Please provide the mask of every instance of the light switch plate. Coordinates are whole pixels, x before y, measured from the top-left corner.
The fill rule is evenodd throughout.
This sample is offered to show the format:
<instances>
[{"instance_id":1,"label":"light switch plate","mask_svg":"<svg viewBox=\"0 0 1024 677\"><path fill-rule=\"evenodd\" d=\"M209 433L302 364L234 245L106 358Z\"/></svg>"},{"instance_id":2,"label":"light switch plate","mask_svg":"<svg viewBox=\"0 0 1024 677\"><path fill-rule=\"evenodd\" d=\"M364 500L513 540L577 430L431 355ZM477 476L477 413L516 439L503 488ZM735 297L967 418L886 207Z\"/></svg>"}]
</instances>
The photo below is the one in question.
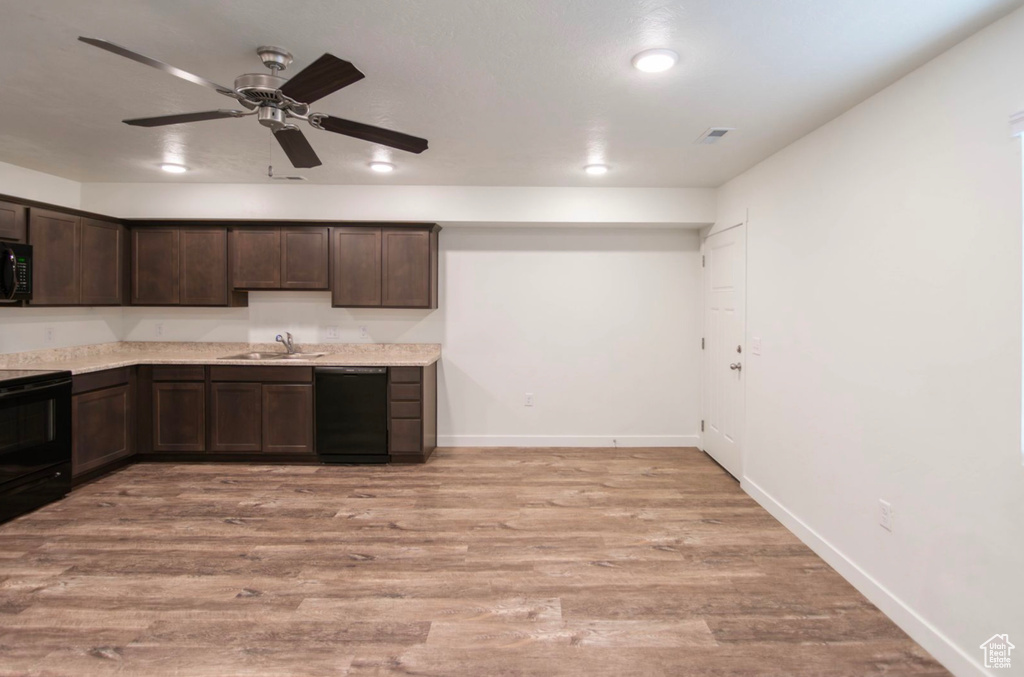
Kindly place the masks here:
<instances>
[{"instance_id":1,"label":"light switch plate","mask_svg":"<svg viewBox=\"0 0 1024 677\"><path fill-rule=\"evenodd\" d=\"M761 355L762 346L762 342L760 337L754 336L751 340L751 353L754 355Z\"/></svg>"}]
</instances>

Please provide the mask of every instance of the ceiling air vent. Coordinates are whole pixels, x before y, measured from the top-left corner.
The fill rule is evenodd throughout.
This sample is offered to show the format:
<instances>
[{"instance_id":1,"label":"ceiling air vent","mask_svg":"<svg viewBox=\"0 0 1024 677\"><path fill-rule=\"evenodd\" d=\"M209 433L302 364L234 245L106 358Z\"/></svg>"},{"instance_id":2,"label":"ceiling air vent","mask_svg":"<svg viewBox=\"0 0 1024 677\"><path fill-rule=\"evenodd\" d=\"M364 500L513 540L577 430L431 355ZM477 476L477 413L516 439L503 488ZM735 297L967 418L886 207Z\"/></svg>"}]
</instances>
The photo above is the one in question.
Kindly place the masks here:
<instances>
[{"instance_id":1,"label":"ceiling air vent","mask_svg":"<svg viewBox=\"0 0 1024 677\"><path fill-rule=\"evenodd\" d=\"M716 128L712 127L703 132L695 141L694 144L707 145L716 143L729 132L734 130L734 128Z\"/></svg>"},{"instance_id":2,"label":"ceiling air vent","mask_svg":"<svg viewBox=\"0 0 1024 677\"><path fill-rule=\"evenodd\" d=\"M301 176L273 176L271 177L273 180L288 181L306 181L308 178Z\"/></svg>"}]
</instances>

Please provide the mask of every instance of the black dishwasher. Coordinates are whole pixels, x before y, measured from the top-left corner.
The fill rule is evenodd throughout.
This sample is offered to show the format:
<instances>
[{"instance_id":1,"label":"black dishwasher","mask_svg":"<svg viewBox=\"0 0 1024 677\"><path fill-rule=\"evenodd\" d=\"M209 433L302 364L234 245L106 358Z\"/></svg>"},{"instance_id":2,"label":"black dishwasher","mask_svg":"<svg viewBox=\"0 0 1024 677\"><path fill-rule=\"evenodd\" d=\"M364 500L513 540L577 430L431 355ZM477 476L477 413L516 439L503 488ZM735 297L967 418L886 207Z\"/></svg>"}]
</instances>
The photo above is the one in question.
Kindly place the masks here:
<instances>
[{"instance_id":1,"label":"black dishwasher","mask_svg":"<svg viewBox=\"0 0 1024 677\"><path fill-rule=\"evenodd\" d=\"M317 453L323 463L388 463L387 369L383 367L321 367L315 369L316 409L315 413Z\"/></svg>"}]
</instances>

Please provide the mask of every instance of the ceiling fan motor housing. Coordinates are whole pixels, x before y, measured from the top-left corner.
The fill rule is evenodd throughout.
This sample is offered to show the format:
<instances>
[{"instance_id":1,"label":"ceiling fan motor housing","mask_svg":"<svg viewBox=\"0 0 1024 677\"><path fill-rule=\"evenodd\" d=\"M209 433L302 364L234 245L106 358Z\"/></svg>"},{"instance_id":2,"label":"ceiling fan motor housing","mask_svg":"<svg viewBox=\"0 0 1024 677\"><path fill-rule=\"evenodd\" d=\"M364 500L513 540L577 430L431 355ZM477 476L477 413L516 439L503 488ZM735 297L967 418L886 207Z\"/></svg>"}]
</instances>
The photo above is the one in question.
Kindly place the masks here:
<instances>
[{"instance_id":1,"label":"ceiling fan motor housing","mask_svg":"<svg viewBox=\"0 0 1024 677\"><path fill-rule=\"evenodd\" d=\"M289 51L281 47L275 46L262 46L257 49L257 53L266 67L276 72L286 69L293 62L293 56Z\"/></svg>"}]
</instances>

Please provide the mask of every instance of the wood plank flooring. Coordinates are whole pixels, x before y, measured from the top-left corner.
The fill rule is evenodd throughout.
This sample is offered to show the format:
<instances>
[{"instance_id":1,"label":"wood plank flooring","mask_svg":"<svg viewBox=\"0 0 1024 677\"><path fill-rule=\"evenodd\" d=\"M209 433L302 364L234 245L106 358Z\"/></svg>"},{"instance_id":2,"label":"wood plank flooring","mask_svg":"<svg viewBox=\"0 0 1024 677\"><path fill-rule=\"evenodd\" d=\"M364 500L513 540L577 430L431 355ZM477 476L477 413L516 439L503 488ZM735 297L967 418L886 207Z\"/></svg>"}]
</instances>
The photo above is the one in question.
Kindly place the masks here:
<instances>
[{"instance_id":1,"label":"wood plank flooring","mask_svg":"<svg viewBox=\"0 0 1024 677\"><path fill-rule=\"evenodd\" d=\"M376 676L761 675L947 675L946 671L855 590L739 489L739 485L696 449L440 449L426 466L353 467L138 464L77 490L65 500L0 527L0 675Z\"/></svg>"}]
</instances>

